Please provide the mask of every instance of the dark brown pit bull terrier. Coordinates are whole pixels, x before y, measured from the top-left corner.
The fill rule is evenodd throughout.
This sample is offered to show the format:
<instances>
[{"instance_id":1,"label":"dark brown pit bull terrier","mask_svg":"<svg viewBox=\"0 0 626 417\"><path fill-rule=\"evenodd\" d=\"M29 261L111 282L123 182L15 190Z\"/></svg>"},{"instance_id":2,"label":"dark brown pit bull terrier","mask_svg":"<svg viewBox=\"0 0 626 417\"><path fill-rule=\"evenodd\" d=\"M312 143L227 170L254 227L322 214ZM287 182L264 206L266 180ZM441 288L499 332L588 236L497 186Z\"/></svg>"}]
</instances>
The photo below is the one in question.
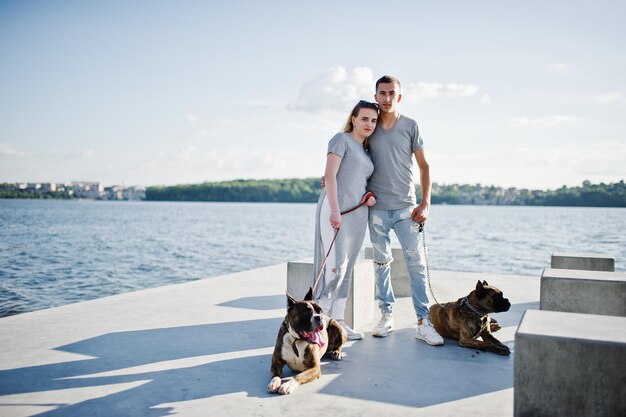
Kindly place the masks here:
<instances>
[{"instance_id":1,"label":"dark brown pit bull terrier","mask_svg":"<svg viewBox=\"0 0 626 417\"><path fill-rule=\"evenodd\" d=\"M305 297L304 301L296 301L291 295L287 294L288 302L288 309L287 314L279 330L273 355L270 372L272 377L266 391L273 393L290 394L299 386L319 378L321 374L320 361L323 355L327 353L335 360L340 360L343 354L341 350L347 339L346 331L335 320L324 315L321 307L313 301L312 287ZM282 370L285 365L299 373L292 379L282 382Z\"/></svg>"},{"instance_id":2,"label":"dark brown pit bull terrier","mask_svg":"<svg viewBox=\"0 0 626 417\"><path fill-rule=\"evenodd\" d=\"M491 334L500 329L500 325L487 314L508 311L511 305L508 299L504 298L502 291L484 281L478 281L475 289L466 297L461 298L456 301L443 304L435 304L430 307L430 318L437 332L442 336L459 340L459 346L472 348L504 355L510 355L510 349Z\"/></svg>"}]
</instances>

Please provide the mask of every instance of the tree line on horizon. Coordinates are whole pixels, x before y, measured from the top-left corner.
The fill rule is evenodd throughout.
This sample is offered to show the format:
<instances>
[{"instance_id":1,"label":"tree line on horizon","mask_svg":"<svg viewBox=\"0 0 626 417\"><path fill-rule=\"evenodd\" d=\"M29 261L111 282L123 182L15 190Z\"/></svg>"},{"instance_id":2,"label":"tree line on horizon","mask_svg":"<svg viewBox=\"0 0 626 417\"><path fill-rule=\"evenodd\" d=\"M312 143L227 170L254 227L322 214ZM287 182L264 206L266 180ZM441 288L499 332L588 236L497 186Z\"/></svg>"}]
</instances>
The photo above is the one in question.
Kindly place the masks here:
<instances>
[{"instance_id":1,"label":"tree line on horizon","mask_svg":"<svg viewBox=\"0 0 626 417\"><path fill-rule=\"evenodd\" d=\"M71 199L72 197L68 192L57 192L51 191L39 192L31 190L18 189L14 184L6 183L0 183L0 199Z\"/></svg>"},{"instance_id":2,"label":"tree line on horizon","mask_svg":"<svg viewBox=\"0 0 626 417\"><path fill-rule=\"evenodd\" d=\"M460 184L443 185L434 183L432 187L431 204L472 205L509 205L554 206L607 207L626 207L626 186L623 180L618 182L594 184L585 180L581 186L571 187L564 186L555 190L534 190L489 186ZM146 188L146 201L240 202L316 203L319 197L321 186L319 178L309 178L303 179L294 178L290 179L238 180L169 186L152 186ZM42 193L16 189L12 184L2 183L0 187L0 198L74 199L67 193L48 192ZM416 189L419 199L421 191L419 185Z\"/></svg>"},{"instance_id":3,"label":"tree line on horizon","mask_svg":"<svg viewBox=\"0 0 626 417\"><path fill-rule=\"evenodd\" d=\"M304 203L317 202L321 189L320 178L308 178L306 179L278 179L246 180L242 179L218 182L208 182L197 184L187 184L172 186L154 186L146 188L146 200L165 201L246 202L275 202Z\"/></svg>"},{"instance_id":4,"label":"tree line on horizon","mask_svg":"<svg viewBox=\"0 0 626 417\"><path fill-rule=\"evenodd\" d=\"M510 205L560 206L609 207L626 207L626 186L623 180L617 183L603 184L592 184L585 180L581 186L571 187L564 186L555 190L534 190L475 185L442 185L434 183L432 187L431 200L432 204ZM320 178L291 179L239 180L170 186L155 186L146 188L146 200L157 201L201 201L224 202L272 202L295 203L312 203L317 202L321 189ZM421 191L419 185L416 189L419 198Z\"/></svg>"}]
</instances>

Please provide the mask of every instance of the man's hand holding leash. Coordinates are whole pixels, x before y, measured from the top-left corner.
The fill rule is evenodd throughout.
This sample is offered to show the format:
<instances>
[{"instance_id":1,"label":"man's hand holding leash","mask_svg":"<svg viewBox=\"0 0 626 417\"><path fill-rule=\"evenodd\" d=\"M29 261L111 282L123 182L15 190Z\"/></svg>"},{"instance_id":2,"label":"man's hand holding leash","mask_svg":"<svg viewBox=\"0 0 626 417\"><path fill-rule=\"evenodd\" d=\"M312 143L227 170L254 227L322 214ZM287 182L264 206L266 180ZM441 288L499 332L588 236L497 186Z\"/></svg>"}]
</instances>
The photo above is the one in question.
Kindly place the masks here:
<instances>
[{"instance_id":1,"label":"man's hand holding leash","mask_svg":"<svg viewBox=\"0 0 626 417\"><path fill-rule=\"evenodd\" d=\"M429 204L423 202L415 208L412 213L411 218L417 223L423 223L427 220L429 213Z\"/></svg>"}]
</instances>

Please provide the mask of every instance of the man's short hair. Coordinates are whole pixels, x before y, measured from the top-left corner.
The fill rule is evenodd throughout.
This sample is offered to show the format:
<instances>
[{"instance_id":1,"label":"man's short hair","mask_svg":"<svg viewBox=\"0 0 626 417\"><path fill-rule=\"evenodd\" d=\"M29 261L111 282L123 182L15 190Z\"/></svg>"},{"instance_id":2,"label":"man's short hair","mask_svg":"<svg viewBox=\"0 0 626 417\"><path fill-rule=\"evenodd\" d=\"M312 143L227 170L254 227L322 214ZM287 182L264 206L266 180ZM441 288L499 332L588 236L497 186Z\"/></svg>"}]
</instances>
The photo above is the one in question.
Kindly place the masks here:
<instances>
[{"instance_id":1,"label":"man's short hair","mask_svg":"<svg viewBox=\"0 0 626 417\"><path fill-rule=\"evenodd\" d=\"M375 88L377 93L378 91L379 84L384 83L393 83L397 85L400 93L401 89L401 84L399 80L395 77L388 75L384 75L376 81L376 82Z\"/></svg>"}]
</instances>

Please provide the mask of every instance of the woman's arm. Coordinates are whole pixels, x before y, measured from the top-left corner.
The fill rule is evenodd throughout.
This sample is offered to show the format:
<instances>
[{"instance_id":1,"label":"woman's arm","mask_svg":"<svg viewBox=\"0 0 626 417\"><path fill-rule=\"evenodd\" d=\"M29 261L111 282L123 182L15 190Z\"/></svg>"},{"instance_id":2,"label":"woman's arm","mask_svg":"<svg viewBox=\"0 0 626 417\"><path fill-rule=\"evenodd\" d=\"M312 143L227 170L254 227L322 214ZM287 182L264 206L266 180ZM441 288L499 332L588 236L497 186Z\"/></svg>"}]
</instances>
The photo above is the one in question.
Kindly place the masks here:
<instances>
[{"instance_id":1,"label":"woman's arm","mask_svg":"<svg viewBox=\"0 0 626 417\"><path fill-rule=\"evenodd\" d=\"M341 216L337 193L337 181L336 177L342 159L339 155L329 152L327 158L325 172L325 185L326 195L331 211L330 222L333 228L339 229L341 224Z\"/></svg>"}]
</instances>

